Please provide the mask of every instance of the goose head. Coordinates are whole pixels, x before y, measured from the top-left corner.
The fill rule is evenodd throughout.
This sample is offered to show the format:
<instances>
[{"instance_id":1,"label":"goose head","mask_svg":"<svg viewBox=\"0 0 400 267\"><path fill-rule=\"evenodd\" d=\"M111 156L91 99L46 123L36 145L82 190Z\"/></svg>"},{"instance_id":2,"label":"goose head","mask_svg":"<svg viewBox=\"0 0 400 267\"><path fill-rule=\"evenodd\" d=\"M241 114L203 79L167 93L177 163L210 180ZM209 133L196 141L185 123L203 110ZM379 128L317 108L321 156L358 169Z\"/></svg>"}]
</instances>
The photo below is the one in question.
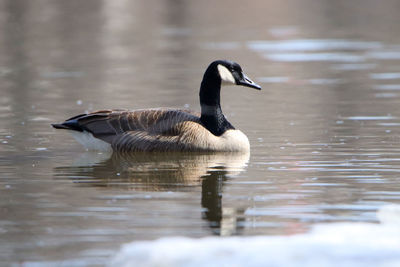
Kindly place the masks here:
<instances>
[{"instance_id":1,"label":"goose head","mask_svg":"<svg viewBox=\"0 0 400 267\"><path fill-rule=\"evenodd\" d=\"M244 86L256 89L261 91L261 87L250 79L243 71L241 67L238 63L232 61L226 60L216 60L210 64L205 73L202 81L208 81L213 80L213 82L220 82L220 86L231 85L237 85Z\"/></svg>"},{"instance_id":2,"label":"goose head","mask_svg":"<svg viewBox=\"0 0 400 267\"><path fill-rule=\"evenodd\" d=\"M220 92L221 86L232 85L237 85L249 87L254 89L261 90L261 86L252 81L243 71L241 67L238 63L232 61L226 60L216 60L209 65L204 74L200 90L200 100L201 104L209 105L214 106L219 106L220 100Z\"/></svg>"}]
</instances>

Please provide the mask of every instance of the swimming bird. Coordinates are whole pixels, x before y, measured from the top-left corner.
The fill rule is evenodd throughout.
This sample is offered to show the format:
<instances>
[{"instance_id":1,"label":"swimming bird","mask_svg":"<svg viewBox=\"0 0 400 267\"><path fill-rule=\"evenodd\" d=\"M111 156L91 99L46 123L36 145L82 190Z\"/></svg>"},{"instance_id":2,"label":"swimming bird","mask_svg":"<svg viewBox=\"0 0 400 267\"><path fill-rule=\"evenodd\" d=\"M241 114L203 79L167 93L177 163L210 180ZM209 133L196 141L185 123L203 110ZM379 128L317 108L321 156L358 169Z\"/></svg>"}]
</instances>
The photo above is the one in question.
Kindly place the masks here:
<instances>
[{"instance_id":1,"label":"swimming bird","mask_svg":"<svg viewBox=\"0 0 400 267\"><path fill-rule=\"evenodd\" d=\"M86 114L82 114L68 119L60 124L52 124L53 128L69 130L76 140L89 150L129 152L140 151L226 151L237 152L250 150L249 142L246 135L232 126L223 114L220 103L220 94L221 86L228 85L239 85L261 90L260 86L247 77L238 63L226 60L218 60L211 63L206 70L201 83L199 96L200 96L201 113L182 109L160 108L133 110L123 110L119 109L109 110L102 110Z\"/></svg>"}]
</instances>

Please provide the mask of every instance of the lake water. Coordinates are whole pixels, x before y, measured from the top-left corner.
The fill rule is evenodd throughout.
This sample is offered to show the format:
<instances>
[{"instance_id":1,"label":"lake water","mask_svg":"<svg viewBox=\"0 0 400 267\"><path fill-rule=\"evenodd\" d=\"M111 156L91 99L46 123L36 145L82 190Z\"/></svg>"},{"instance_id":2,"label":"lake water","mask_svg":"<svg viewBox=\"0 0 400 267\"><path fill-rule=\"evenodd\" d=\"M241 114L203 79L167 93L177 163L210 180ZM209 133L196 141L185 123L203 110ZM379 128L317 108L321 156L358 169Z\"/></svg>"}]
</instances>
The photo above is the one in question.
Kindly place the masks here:
<instances>
[{"instance_id":1,"label":"lake water","mask_svg":"<svg viewBox=\"0 0 400 267\"><path fill-rule=\"evenodd\" d=\"M391 204L400 204L400 23L399 1L308 1L249 1L245 7L243 1L130 1L124 0L100 1L0 0L0 262L5 265L42 266L76 266L103 265L120 250L121 245L129 242L179 236L194 238L212 236L305 236L316 224L347 223L378 223L377 210ZM249 76L263 87L262 92L241 87L224 87L222 93L222 108L229 121L248 135L251 145L251 154L141 153L126 156L87 152L65 132L52 129L50 124L84 112L107 108L124 108L173 107L199 110L198 91L203 72L210 62L219 58L237 61Z\"/></svg>"}]
</instances>

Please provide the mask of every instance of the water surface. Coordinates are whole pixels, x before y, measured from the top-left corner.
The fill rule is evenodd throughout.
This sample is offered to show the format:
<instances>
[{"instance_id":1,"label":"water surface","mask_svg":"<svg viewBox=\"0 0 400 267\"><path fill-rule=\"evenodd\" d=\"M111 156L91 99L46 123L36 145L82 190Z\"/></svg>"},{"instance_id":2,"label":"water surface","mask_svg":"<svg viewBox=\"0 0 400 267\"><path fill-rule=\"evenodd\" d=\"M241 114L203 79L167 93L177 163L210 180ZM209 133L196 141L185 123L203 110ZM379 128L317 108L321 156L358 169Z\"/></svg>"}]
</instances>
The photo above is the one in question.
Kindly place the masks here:
<instances>
[{"instance_id":1,"label":"water surface","mask_svg":"<svg viewBox=\"0 0 400 267\"><path fill-rule=\"evenodd\" d=\"M141 3L133 1L4 1L0 2L0 216L0 260L5 263L28 264L102 265L123 243L172 236L202 237L213 236L287 235L307 232L314 224L338 222L377 222L376 211L384 205L400 203L400 110L400 49L399 6L396 1L301 1L253 1L244 9L241 1L148 1ZM67 133L51 129L50 124L80 113L107 108L183 107L198 110L198 90L204 70L211 60L226 58L239 62L247 74L263 86L262 92L239 87L222 88L222 108L231 123L246 133L251 143L251 154L158 154L111 155L85 151Z\"/></svg>"}]
</instances>

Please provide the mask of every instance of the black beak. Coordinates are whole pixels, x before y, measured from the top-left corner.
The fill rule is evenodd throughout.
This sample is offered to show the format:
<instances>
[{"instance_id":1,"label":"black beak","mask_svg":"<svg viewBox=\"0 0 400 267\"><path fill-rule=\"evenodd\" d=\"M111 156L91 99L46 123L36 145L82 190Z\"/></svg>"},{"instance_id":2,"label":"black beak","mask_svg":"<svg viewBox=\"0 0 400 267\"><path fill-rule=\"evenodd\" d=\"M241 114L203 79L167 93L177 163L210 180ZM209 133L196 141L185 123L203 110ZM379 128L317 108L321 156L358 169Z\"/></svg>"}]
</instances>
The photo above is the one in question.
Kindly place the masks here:
<instances>
[{"instance_id":1,"label":"black beak","mask_svg":"<svg viewBox=\"0 0 400 267\"><path fill-rule=\"evenodd\" d=\"M261 86L252 81L246 74L242 73L242 77L240 77L237 81L237 85L240 85L253 88L259 90L261 90Z\"/></svg>"}]
</instances>

